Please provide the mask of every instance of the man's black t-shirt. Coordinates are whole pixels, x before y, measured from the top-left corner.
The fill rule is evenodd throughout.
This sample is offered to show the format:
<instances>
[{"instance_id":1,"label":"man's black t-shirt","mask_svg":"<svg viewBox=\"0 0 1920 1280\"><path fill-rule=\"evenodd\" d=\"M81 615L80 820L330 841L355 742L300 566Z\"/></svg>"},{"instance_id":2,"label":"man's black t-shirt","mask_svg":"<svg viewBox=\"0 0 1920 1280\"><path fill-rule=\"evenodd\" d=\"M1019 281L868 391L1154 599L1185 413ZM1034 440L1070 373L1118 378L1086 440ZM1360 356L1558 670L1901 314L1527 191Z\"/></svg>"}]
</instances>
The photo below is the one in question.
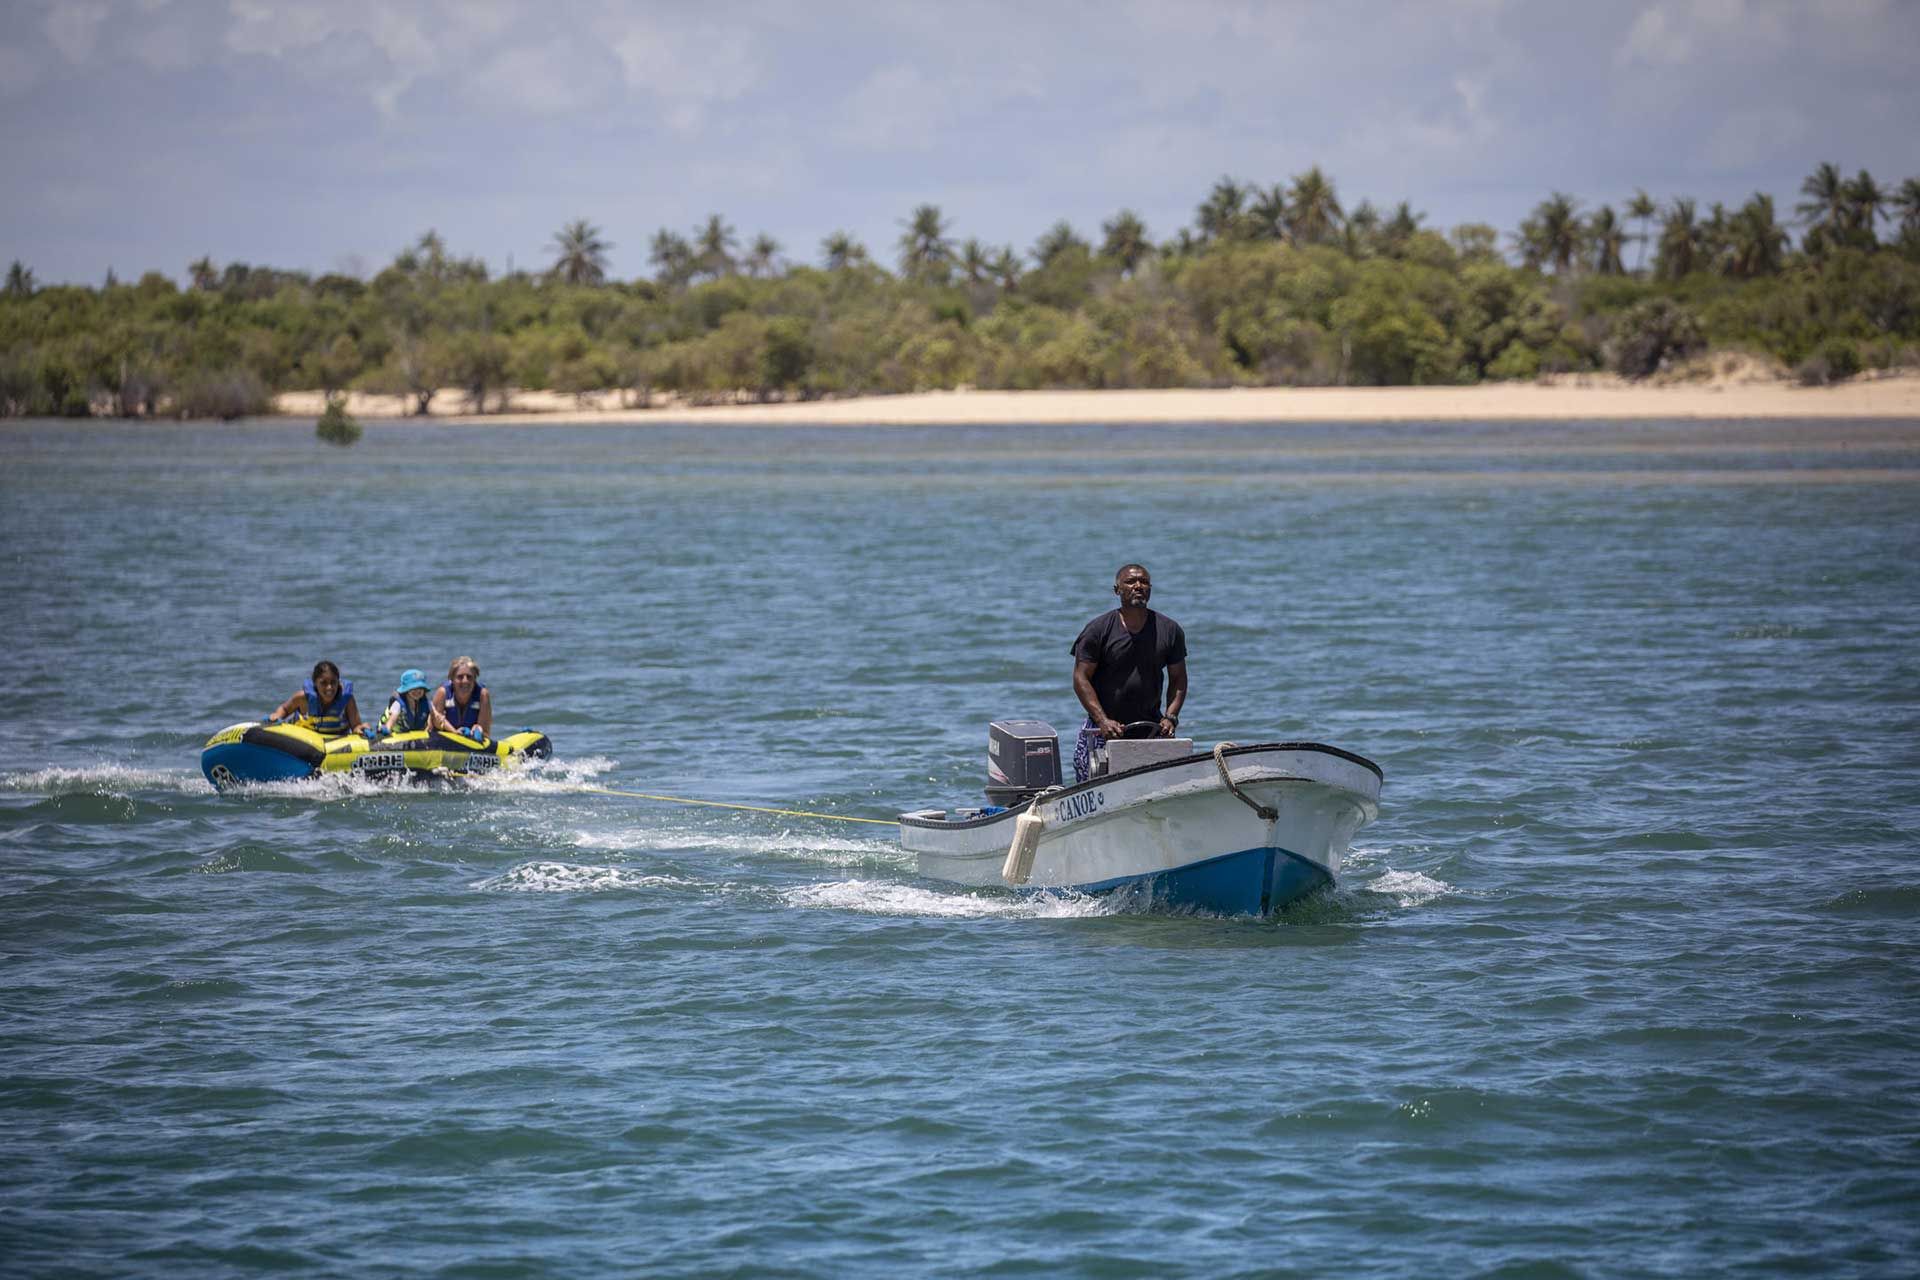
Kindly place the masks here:
<instances>
[{"instance_id":1,"label":"man's black t-shirt","mask_svg":"<svg viewBox=\"0 0 1920 1280\"><path fill-rule=\"evenodd\" d=\"M1168 666L1186 661L1187 651L1183 630L1174 620L1148 609L1147 620L1137 635L1128 632L1117 608L1093 619L1086 625L1070 649L1076 661L1096 664L1090 681L1101 706L1112 719L1125 723L1159 718L1161 707L1162 676Z\"/></svg>"}]
</instances>

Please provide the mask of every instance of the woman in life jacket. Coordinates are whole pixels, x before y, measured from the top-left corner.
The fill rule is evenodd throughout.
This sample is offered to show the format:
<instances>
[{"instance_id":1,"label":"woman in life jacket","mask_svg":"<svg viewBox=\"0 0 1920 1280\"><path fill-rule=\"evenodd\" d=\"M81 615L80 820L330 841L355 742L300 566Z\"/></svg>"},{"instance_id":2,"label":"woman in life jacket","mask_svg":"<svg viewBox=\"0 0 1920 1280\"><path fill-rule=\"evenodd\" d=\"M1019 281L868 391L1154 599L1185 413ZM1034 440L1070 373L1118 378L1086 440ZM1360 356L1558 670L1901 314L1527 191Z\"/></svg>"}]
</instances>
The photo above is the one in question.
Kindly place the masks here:
<instances>
[{"instance_id":1,"label":"woman in life jacket","mask_svg":"<svg viewBox=\"0 0 1920 1280\"><path fill-rule=\"evenodd\" d=\"M447 682L436 691L435 702L452 729L483 741L491 739L492 712L489 691L479 680L479 667L472 657L462 655L454 659L449 668Z\"/></svg>"},{"instance_id":2,"label":"woman in life jacket","mask_svg":"<svg viewBox=\"0 0 1920 1280\"><path fill-rule=\"evenodd\" d=\"M269 718L269 723L293 720L324 736L337 736L359 730L362 724L350 681L343 682L337 665L330 661L317 662L302 688L280 705Z\"/></svg>"},{"instance_id":3,"label":"woman in life jacket","mask_svg":"<svg viewBox=\"0 0 1920 1280\"><path fill-rule=\"evenodd\" d=\"M419 669L407 669L402 675L393 697L379 724L379 732L383 734L429 729L449 729L451 725L435 704L432 689Z\"/></svg>"}]
</instances>

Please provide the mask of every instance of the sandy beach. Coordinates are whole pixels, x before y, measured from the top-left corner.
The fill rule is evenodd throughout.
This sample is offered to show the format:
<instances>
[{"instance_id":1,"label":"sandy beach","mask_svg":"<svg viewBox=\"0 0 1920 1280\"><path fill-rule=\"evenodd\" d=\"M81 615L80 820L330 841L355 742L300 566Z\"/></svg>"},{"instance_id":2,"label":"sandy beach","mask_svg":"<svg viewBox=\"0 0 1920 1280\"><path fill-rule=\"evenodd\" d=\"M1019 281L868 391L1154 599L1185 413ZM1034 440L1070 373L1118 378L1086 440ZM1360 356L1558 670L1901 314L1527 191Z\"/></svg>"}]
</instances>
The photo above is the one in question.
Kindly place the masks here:
<instances>
[{"instance_id":1,"label":"sandy beach","mask_svg":"<svg viewBox=\"0 0 1920 1280\"><path fill-rule=\"evenodd\" d=\"M1465 387L1245 388L1211 390L1011 391L964 390L785 403L745 403L693 406L657 396L649 408L634 407L612 392L582 396L526 391L511 393L506 412L468 413L465 394L452 388L435 395L430 417L438 421L482 423L702 423L718 425L859 425L890 426L1044 424L1389 421L1520 421L1875 418L1920 419L1920 374L1858 379L1832 387L1803 387L1791 382L1726 376L1662 385L1631 383L1606 375L1573 375L1551 382L1485 384ZM400 397L353 393L347 410L362 419L400 418L407 403ZM324 405L319 391L282 393L276 409L287 416L317 416Z\"/></svg>"}]
</instances>

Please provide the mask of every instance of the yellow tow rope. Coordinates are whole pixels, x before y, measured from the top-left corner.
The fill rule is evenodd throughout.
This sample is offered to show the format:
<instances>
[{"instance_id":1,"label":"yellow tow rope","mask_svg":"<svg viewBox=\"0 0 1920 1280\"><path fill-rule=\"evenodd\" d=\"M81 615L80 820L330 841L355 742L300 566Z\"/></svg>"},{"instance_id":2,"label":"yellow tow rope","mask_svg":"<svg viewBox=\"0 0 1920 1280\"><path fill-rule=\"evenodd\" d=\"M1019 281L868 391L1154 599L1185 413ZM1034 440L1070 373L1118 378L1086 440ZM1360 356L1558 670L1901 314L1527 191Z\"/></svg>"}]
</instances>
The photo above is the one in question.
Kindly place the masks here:
<instances>
[{"instance_id":1,"label":"yellow tow rope","mask_svg":"<svg viewBox=\"0 0 1920 1280\"><path fill-rule=\"evenodd\" d=\"M583 789L589 792L663 802L738 810L777 815L824 819L845 822L898 826L897 821L876 819L712 801L591 786Z\"/></svg>"}]
</instances>

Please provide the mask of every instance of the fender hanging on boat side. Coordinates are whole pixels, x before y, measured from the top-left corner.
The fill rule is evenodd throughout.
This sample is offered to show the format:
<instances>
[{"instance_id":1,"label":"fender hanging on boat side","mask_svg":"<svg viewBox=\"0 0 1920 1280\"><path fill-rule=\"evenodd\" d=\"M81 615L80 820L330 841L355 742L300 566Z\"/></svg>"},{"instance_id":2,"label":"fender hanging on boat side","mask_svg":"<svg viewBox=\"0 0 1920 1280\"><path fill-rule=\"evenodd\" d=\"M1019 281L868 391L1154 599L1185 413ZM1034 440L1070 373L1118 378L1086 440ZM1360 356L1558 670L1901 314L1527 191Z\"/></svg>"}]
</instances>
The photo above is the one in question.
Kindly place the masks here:
<instances>
[{"instance_id":1,"label":"fender hanging on boat side","mask_svg":"<svg viewBox=\"0 0 1920 1280\"><path fill-rule=\"evenodd\" d=\"M1028 811L1016 818L1014 833L1002 870L1002 879L1011 886L1024 885L1030 879L1038 842L1045 826L1045 819L1037 796L1029 805Z\"/></svg>"}]
</instances>

